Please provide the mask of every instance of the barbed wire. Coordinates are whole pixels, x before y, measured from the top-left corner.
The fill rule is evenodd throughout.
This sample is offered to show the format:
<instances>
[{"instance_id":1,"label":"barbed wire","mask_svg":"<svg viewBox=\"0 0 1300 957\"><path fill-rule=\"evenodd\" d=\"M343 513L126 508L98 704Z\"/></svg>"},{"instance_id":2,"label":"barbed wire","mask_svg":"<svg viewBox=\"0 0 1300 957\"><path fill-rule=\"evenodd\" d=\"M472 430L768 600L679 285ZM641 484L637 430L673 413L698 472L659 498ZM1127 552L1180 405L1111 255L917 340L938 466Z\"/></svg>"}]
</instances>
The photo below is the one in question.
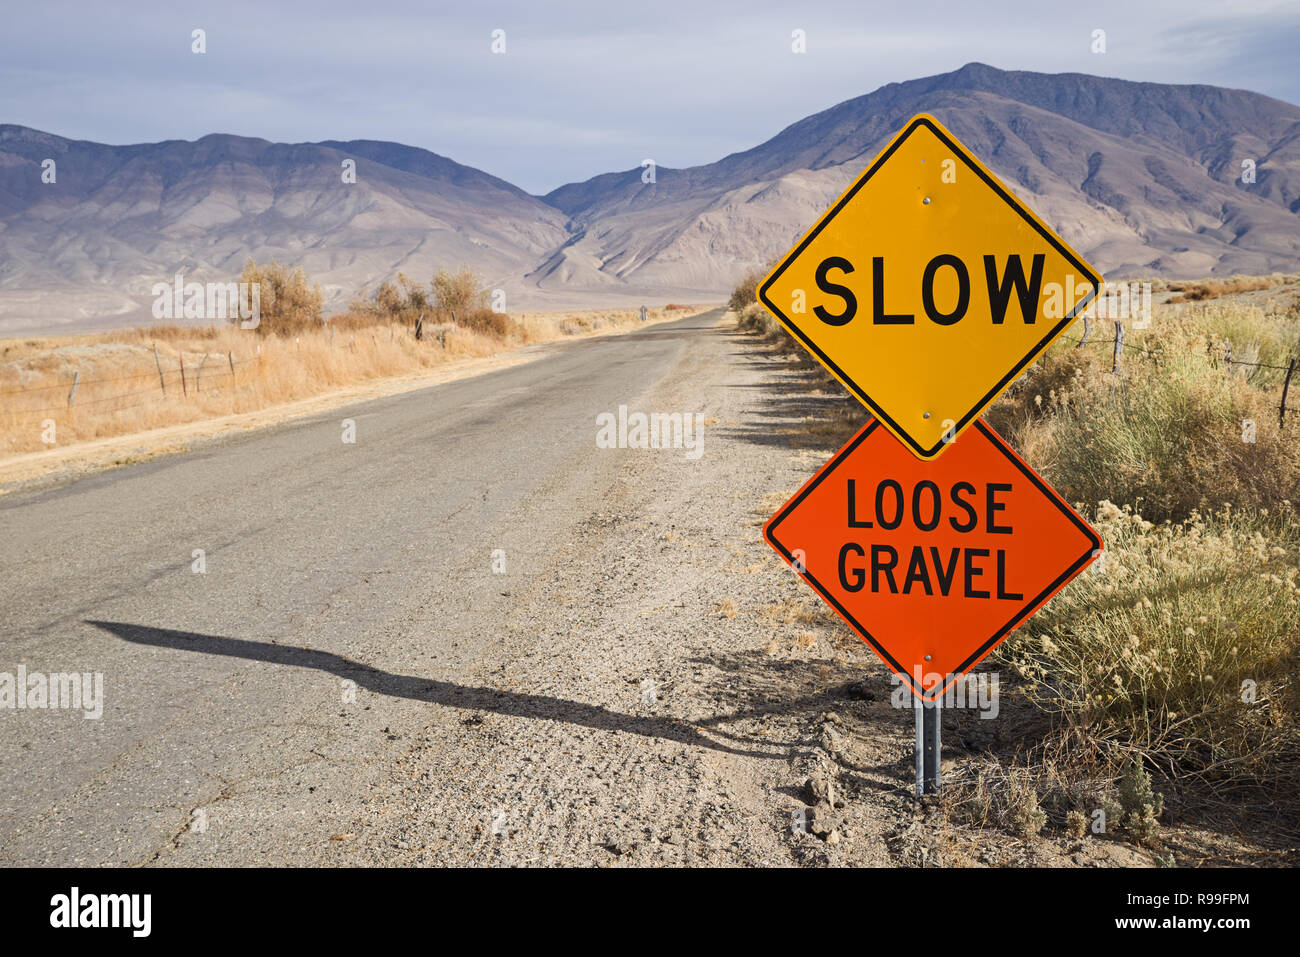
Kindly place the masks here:
<instances>
[{"instance_id":1,"label":"barbed wire","mask_svg":"<svg viewBox=\"0 0 1300 957\"><path fill-rule=\"evenodd\" d=\"M79 386L88 386L105 383L157 377L160 373L156 370L134 374L94 379L79 379ZM0 395L8 395L64 389L69 387L63 383L56 383L51 385L24 387L13 389L0 390ZM242 359L231 360L234 366L244 365L251 361L256 361L257 355ZM197 357L227 357L226 353L197 353L190 353ZM164 369L164 373L179 373L181 367L179 363L177 367Z\"/></svg>"},{"instance_id":2,"label":"barbed wire","mask_svg":"<svg viewBox=\"0 0 1300 957\"><path fill-rule=\"evenodd\" d=\"M11 414L37 414L54 411L64 411L70 408L74 409L79 406L96 404L128 398L135 395L153 394L160 398L166 398L153 388L115 395L83 400L79 402L70 404L66 403L60 406L32 409L19 409L9 410Z\"/></svg>"},{"instance_id":3,"label":"barbed wire","mask_svg":"<svg viewBox=\"0 0 1300 957\"><path fill-rule=\"evenodd\" d=\"M1113 347L1115 343L1115 338L1085 340L1068 336L1061 336L1058 341L1066 341L1085 346L1099 346ZM1147 355L1159 357L1160 353L1130 344L1126 341L1122 340L1124 351L1131 351Z\"/></svg>"},{"instance_id":4,"label":"barbed wire","mask_svg":"<svg viewBox=\"0 0 1300 957\"><path fill-rule=\"evenodd\" d=\"M1222 361L1228 364L1237 365L1249 366L1257 368L1265 368L1283 371L1287 371L1291 367L1264 363L1260 363L1224 358Z\"/></svg>"},{"instance_id":5,"label":"barbed wire","mask_svg":"<svg viewBox=\"0 0 1300 957\"><path fill-rule=\"evenodd\" d=\"M33 408L8 408L0 411L14 416L42 414L126 399L136 396L151 394L162 400L177 397L174 392L170 395L158 388L150 388L66 402L62 405ZM156 378L160 373L154 372L92 380L77 380L77 389L102 383L144 378ZM221 369L217 367L203 376L195 378L196 389L191 390L201 395L201 385L203 380L215 381L225 377L237 378L233 368ZM61 383L56 385L0 392L0 395L12 395L25 393L34 394L55 389L70 389L67 384ZM241 360L230 360L227 365L237 367L257 360L257 355ZM180 366L164 371L174 377L180 373ZM146 400L130 404L126 409L146 404ZM199 355L218 356L225 355L220 353L199 354ZM184 390L180 397L187 397L189 390Z\"/></svg>"},{"instance_id":6,"label":"barbed wire","mask_svg":"<svg viewBox=\"0 0 1300 957\"><path fill-rule=\"evenodd\" d=\"M1225 357L1216 360L1227 364L1269 369L1285 372L1289 370L1291 366L1259 362L1253 362ZM1115 338L1093 339L1084 340L1070 336L1061 336L1058 341L1075 343L1076 345L1114 347ZM1132 352L1157 357L1162 356L1160 352L1133 345L1124 340L1122 348L1123 353Z\"/></svg>"}]
</instances>

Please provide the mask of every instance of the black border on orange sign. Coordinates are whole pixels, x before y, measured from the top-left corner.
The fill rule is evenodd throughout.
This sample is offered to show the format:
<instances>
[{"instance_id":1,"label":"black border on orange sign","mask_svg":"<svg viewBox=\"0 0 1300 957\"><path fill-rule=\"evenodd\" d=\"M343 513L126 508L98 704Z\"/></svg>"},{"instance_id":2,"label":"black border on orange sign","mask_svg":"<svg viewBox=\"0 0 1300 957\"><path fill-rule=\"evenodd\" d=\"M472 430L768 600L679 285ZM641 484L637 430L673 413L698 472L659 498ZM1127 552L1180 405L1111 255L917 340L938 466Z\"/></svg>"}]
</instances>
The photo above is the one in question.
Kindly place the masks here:
<instances>
[{"instance_id":1,"label":"black border on orange sign","mask_svg":"<svg viewBox=\"0 0 1300 957\"><path fill-rule=\"evenodd\" d=\"M1099 292L1100 276L1043 224L932 117L923 114L914 118L815 225L760 285L757 291L758 298L858 399L920 458L929 460L938 456L947 443L942 439L930 448L923 447L891 417L790 319L767 297L768 289L916 129L923 126L930 130L983 181L1053 247L1091 282L1092 290L1061 320L956 423L948 434L958 435L1031 363L1074 321L1078 313L1090 304Z\"/></svg>"},{"instance_id":2,"label":"black border on orange sign","mask_svg":"<svg viewBox=\"0 0 1300 957\"><path fill-rule=\"evenodd\" d=\"M792 552L775 536L781 522L869 436L880 423L873 418L764 525L763 537L814 589L859 636L864 639L894 672L904 678L915 695L925 701L935 701L963 675L1094 559L1103 546L1100 536L993 430L978 418L973 425L1088 539L1089 548L1037 595L1031 599L946 678L940 687L929 694L917 686L914 678L852 614L807 570L797 570Z\"/></svg>"}]
</instances>

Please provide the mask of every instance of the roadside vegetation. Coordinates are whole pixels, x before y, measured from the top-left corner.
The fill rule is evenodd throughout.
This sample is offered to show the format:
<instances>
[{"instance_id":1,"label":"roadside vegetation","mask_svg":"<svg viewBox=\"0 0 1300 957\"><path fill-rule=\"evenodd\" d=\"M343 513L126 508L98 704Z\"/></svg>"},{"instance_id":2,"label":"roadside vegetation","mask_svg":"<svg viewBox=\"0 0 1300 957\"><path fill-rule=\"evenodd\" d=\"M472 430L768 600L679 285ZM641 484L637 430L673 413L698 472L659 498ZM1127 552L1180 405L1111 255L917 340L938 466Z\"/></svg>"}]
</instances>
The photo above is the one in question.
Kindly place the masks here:
<instances>
[{"instance_id":1,"label":"roadside vegetation","mask_svg":"<svg viewBox=\"0 0 1300 957\"><path fill-rule=\"evenodd\" d=\"M249 258L241 273L240 282L258 286L260 294L260 320L257 330L261 335L295 335L319 327L322 321L323 294L319 286L311 286L302 268L290 269L274 261L261 266Z\"/></svg>"},{"instance_id":2,"label":"roadside vegetation","mask_svg":"<svg viewBox=\"0 0 1300 957\"><path fill-rule=\"evenodd\" d=\"M0 458L72 445L81 442L260 410L374 380L420 374L451 362L494 356L517 346L640 326L639 309L504 314L490 309L491 293L471 270L438 271L426 285L402 277L381 284L371 296L357 298L340 315L323 316L321 290L299 269L248 262L240 281L260 283L260 323L254 331L241 328L238 320L204 327L168 323L98 334L0 340ZM649 310L652 321L684 315L696 307L668 306Z\"/></svg>"},{"instance_id":3,"label":"roadside vegetation","mask_svg":"<svg viewBox=\"0 0 1300 957\"><path fill-rule=\"evenodd\" d=\"M1224 280L1208 280L1190 283L1171 283L1168 290L1176 294L1168 302L1175 303L1202 301L1236 293L1253 291L1271 288L1278 277L1256 277L1234 276Z\"/></svg>"},{"instance_id":4,"label":"roadside vegetation","mask_svg":"<svg viewBox=\"0 0 1300 957\"><path fill-rule=\"evenodd\" d=\"M737 315L754 314L750 307L762 309L757 302L757 287L776 264L773 262L749 272L737 282L729 299L728 308Z\"/></svg>"},{"instance_id":5,"label":"roadside vegetation","mask_svg":"<svg viewBox=\"0 0 1300 957\"><path fill-rule=\"evenodd\" d=\"M1281 813L1294 823L1300 776L1300 466L1300 412L1282 412L1282 388L1292 358L1300 355L1300 275L1154 284L1154 315L1147 329L1128 328L1118 373L1113 373L1114 323L1094 321L1090 343L1060 340L995 405L986 420L1100 531L1105 555L1002 644L984 666L1004 671L1003 716L1017 732L999 734L1000 746L958 763L945 804L955 819L974 826L995 826L1025 837L1043 833L1079 839L1103 831L1163 853L1160 830L1173 797L1180 811ZM798 348L761 306L750 302L736 309L738 328ZM844 441L868 416L862 411L834 437ZM1286 405L1300 410L1300 376L1295 376ZM1078 339L1081 322L1065 335Z\"/></svg>"}]
</instances>

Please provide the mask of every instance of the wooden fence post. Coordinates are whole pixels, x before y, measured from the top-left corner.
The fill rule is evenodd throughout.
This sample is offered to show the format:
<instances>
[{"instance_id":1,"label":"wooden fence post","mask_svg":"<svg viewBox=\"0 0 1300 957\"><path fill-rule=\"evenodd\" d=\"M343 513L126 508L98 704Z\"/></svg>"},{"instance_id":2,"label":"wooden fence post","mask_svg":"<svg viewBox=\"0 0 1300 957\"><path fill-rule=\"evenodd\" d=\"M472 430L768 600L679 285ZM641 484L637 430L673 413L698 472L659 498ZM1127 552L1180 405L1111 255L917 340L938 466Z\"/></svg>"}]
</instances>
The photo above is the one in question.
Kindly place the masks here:
<instances>
[{"instance_id":1,"label":"wooden fence post","mask_svg":"<svg viewBox=\"0 0 1300 957\"><path fill-rule=\"evenodd\" d=\"M153 348L155 357L156 365L160 380L160 387L164 396L166 395L164 374L161 365L156 343L154 343Z\"/></svg>"},{"instance_id":2,"label":"wooden fence post","mask_svg":"<svg viewBox=\"0 0 1300 957\"><path fill-rule=\"evenodd\" d=\"M1125 332L1122 322L1115 320L1116 331L1114 343L1112 374L1118 375L1119 371L1119 365L1125 339Z\"/></svg>"},{"instance_id":3,"label":"wooden fence post","mask_svg":"<svg viewBox=\"0 0 1300 957\"><path fill-rule=\"evenodd\" d=\"M206 362L208 355L205 351L196 375L196 391L201 392L201 378L202 370Z\"/></svg>"},{"instance_id":4,"label":"wooden fence post","mask_svg":"<svg viewBox=\"0 0 1300 957\"><path fill-rule=\"evenodd\" d=\"M1285 414L1287 410L1287 402L1290 384L1297 360L1293 357L1289 362L1283 386L1282 394L1279 412L1279 430L1283 428L1285 420Z\"/></svg>"},{"instance_id":5,"label":"wooden fence post","mask_svg":"<svg viewBox=\"0 0 1300 957\"><path fill-rule=\"evenodd\" d=\"M71 407L74 403L76 393L78 388L80 371L76 371L74 374L74 381L68 397L68 406Z\"/></svg>"},{"instance_id":6,"label":"wooden fence post","mask_svg":"<svg viewBox=\"0 0 1300 957\"><path fill-rule=\"evenodd\" d=\"M1088 316L1084 314L1083 319L1084 326L1081 338L1075 348L1082 348L1087 342L1090 332L1090 326Z\"/></svg>"},{"instance_id":7,"label":"wooden fence post","mask_svg":"<svg viewBox=\"0 0 1300 957\"><path fill-rule=\"evenodd\" d=\"M228 356L228 361L232 378L232 387L233 389L235 378L235 371L232 352L228 351L227 358Z\"/></svg>"},{"instance_id":8,"label":"wooden fence post","mask_svg":"<svg viewBox=\"0 0 1300 957\"><path fill-rule=\"evenodd\" d=\"M183 360L183 351L178 349L178 358L183 389L183 396L187 397L188 393Z\"/></svg>"}]
</instances>

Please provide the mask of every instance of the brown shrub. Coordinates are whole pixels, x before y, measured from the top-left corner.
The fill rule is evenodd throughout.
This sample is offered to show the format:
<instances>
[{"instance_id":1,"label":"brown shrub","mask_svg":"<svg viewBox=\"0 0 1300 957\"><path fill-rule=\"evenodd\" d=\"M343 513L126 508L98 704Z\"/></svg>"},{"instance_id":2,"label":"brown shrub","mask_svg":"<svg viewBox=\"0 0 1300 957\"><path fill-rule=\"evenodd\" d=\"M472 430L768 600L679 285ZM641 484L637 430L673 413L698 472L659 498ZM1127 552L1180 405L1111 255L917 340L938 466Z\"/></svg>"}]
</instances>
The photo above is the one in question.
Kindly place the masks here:
<instances>
[{"instance_id":1,"label":"brown shrub","mask_svg":"<svg viewBox=\"0 0 1300 957\"><path fill-rule=\"evenodd\" d=\"M488 291L481 286L480 279L474 271L466 266L453 273L441 268L434 276L431 284L432 292L432 304L438 309L448 314L445 318L453 316L458 323L465 321L469 313L481 309L486 309Z\"/></svg>"},{"instance_id":2,"label":"brown shrub","mask_svg":"<svg viewBox=\"0 0 1300 957\"><path fill-rule=\"evenodd\" d=\"M775 259L766 264L748 272L740 279L734 288L728 303L729 310L739 313L743 312L746 307L757 301L757 287L776 265Z\"/></svg>"},{"instance_id":3,"label":"brown shrub","mask_svg":"<svg viewBox=\"0 0 1300 957\"><path fill-rule=\"evenodd\" d=\"M516 325L508 315L502 313L498 313L486 308L475 308L458 315L458 324L466 328L484 335L504 341L512 337L516 330Z\"/></svg>"},{"instance_id":4,"label":"brown shrub","mask_svg":"<svg viewBox=\"0 0 1300 957\"><path fill-rule=\"evenodd\" d=\"M260 288L260 322L256 329L259 334L293 335L320 326L322 319L323 294L319 285L310 286L302 267L290 269L274 261L266 265L258 265L250 257L244 265L240 278L240 282L257 283Z\"/></svg>"},{"instance_id":5,"label":"brown shrub","mask_svg":"<svg viewBox=\"0 0 1300 957\"><path fill-rule=\"evenodd\" d=\"M1200 301L1218 298L1225 295L1271 288L1274 284L1270 279L1262 277L1233 277L1226 280L1208 280L1194 283L1180 284L1170 284L1169 290L1180 294L1170 298L1169 303L1178 303Z\"/></svg>"}]
</instances>

